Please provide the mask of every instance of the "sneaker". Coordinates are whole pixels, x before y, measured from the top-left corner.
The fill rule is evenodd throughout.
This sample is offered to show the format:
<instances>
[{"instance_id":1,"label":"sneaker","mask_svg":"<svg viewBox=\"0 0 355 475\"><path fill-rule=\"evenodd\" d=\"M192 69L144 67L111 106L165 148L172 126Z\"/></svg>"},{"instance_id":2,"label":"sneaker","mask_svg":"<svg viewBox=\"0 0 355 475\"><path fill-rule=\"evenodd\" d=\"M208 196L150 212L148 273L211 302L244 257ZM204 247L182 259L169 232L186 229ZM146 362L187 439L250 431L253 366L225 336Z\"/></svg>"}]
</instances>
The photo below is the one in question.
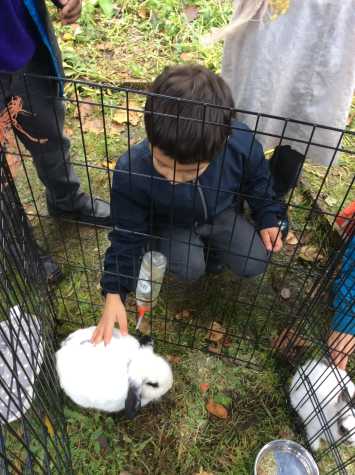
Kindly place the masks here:
<instances>
[{"instance_id":1,"label":"sneaker","mask_svg":"<svg viewBox=\"0 0 355 475\"><path fill-rule=\"evenodd\" d=\"M91 200L90 195L84 192L79 198L79 202L76 208L70 211L61 209L56 207L47 199L47 206L50 217L51 216L60 218L61 217L77 221L83 223L95 225L110 226L112 223L110 212L110 204L102 199L95 197Z\"/></svg>"}]
</instances>

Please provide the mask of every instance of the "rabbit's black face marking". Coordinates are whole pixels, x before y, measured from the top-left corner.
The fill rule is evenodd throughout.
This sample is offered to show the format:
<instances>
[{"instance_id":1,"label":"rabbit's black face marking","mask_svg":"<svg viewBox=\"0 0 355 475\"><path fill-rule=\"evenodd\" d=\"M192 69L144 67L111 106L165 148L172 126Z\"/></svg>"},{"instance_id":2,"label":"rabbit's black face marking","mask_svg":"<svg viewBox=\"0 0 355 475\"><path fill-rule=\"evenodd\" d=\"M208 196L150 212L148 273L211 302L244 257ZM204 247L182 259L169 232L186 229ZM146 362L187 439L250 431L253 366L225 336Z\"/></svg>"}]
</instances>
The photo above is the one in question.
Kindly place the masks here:
<instances>
[{"instance_id":1,"label":"rabbit's black face marking","mask_svg":"<svg viewBox=\"0 0 355 475\"><path fill-rule=\"evenodd\" d=\"M149 386L150 386L154 388L158 388L159 386L159 384L155 382L149 382L145 383Z\"/></svg>"},{"instance_id":2,"label":"rabbit's black face marking","mask_svg":"<svg viewBox=\"0 0 355 475\"><path fill-rule=\"evenodd\" d=\"M141 347L142 346L154 346L153 338L147 335L141 335L138 340Z\"/></svg>"},{"instance_id":3,"label":"rabbit's black face marking","mask_svg":"<svg viewBox=\"0 0 355 475\"><path fill-rule=\"evenodd\" d=\"M141 407L141 393L140 389L133 385L130 385L125 403L125 411L127 418L132 419L136 416Z\"/></svg>"}]
</instances>

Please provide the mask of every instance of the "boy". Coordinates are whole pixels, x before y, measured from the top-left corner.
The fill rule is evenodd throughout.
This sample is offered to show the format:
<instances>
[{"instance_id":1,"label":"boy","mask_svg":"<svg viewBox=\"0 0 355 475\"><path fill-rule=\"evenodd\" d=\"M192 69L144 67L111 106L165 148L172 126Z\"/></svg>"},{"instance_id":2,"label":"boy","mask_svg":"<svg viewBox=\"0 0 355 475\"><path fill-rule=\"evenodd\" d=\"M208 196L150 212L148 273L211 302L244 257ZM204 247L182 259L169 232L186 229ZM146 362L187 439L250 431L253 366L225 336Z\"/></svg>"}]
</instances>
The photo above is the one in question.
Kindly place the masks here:
<instances>
[{"instance_id":1,"label":"boy","mask_svg":"<svg viewBox=\"0 0 355 475\"><path fill-rule=\"evenodd\" d=\"M194 281L218 264L228 265L238 276L251 277L264 272L271 251L277 252L283 247L277 221L283 209L272 197L273 192L270 172L261 147L247 126L231 119L234 105L230 90L222 78L200 65L189 65L168 68L156 78L145 105L145 123L147 139L136 145L118 160L114 174L111 199L111 211L114 227L110 237L111 245L106 253L103 278L101 282L106 301L102 317L92 338L93 343L110 341L114 324L118 323L123 334L127 334L127 319L124 303L126 295L134 289L139 268L139 260L146 246L148 236L154 236L153 248L163 253L168 259L168 270L183 280ZM248 201L255 224L251 224L237 211L241 193Z\"/></svg>"}]
</instances>

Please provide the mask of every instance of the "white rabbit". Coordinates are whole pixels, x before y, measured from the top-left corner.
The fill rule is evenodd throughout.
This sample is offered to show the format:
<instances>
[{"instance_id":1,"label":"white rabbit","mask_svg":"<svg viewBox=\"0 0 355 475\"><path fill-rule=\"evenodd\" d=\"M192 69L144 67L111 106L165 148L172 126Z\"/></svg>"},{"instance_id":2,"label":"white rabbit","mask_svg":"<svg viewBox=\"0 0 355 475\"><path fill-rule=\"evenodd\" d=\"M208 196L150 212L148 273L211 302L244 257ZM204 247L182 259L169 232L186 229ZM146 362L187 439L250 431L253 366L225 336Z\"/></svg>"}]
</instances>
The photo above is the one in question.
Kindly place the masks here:
<instances>
[{"instance_id":1,"label":"white rabbit","mask_svg":"<svg viewBox=\"0 0 355 475\"><path fill-rule=\"evenodd\" d=\"M313 450L319 450L321 440L334 444L344 438L344 442L355 446L355 410L350 402L355 395L355 386L348 376L347 372L338 368L324 360L310 360L298 369L292 380L290 388L290 400L293 407L297 412L305 425L308 440Z\"/></svg>"},{"instance_id":2,"label":"white rabbit","mask_svg":"<svg viewBox=\"0 0 355 475\"><path fill-rule=\"evenodd\" d=\"M160 398L172 387L173 379L171 367L164 359L154 353L152 340L148 337L143 337L140 342L132 336L122 336L118 330L114 329L111 342L105 346L103 342L95 346L90 342L95 326L79 330L69 335L67 339L63 341L61 347L56 354L56 363L60 384L65 393L77 404L85 408L90 408L108 412L116 412L125 409L128 417L134 417L140 407Z\"/></svg>"}]
</instances>

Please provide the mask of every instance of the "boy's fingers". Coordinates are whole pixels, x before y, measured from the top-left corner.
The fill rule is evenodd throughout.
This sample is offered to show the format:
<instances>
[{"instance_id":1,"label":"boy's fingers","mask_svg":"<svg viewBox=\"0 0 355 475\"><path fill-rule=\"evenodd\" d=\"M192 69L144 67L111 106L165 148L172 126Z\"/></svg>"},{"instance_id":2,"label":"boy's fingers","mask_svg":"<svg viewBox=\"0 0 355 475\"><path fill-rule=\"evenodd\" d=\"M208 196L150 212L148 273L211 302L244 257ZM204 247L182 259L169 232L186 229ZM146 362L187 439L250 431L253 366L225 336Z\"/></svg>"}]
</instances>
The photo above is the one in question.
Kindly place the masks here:
<instances>
[{"instance_id":1,"label":"boy's fingers","mask_svg":"<svg viewBox=\"0 0 355 475\"><path fill-rule=\"evenodd\" d=\"M267 251L271 251L272 249L272 244L269 233L267 231L263 230L261 232L261 236L265 247Z\"/></svg>"},{"instance_id":2,"label":"boy's fingers","mask_svg":"<svg viewBox=\"0 0 355 475\"><path fill-rule=\"evenodd\" d=\"M112 328L106 328L104 334L104 343L105 345L109 344L112 338Z\"/></svg>"},{"instance_id":3,"label":"boy's fingers","mask_svg":"<svg viewBox=\"0 0 355 475\"><path fill-rule=\"evenodd\" d=\"M94 344L98 344L103 338L103 327L99 325L95 330L92 336L91 341Z\"/></svg>"},{"instance_id":4,"label":"boy's fingers","mask_svg":"<svg viewBox=\"0 0 355 475\"><path fill-rule=\"evenodd\" d=\"M274 246L274 252L279 252L282 248L283 245L282 240L280 236L279 235Z\"/></svg>"},{"instance_id":5,"label":"boy's fingers","mask_svg":"<svg viewBox=\"0 0 355 475\"><path fill-rule=\"evenodd\" d=\"M128 325L126 312L122 312L117 315L117 319L119 326L122 337L128 335Z\"/></svg>"},{"instance_id":6,"label":"boy's fingers","mask_svg":"<svg viewBox=\"0 0 355 475\"><path fill-rule=\"evenodd\" d=\"M92 344L94 342L97 334L98 327L96 327L94 331L90 340Z\"/></svg>"}]
</instances>

